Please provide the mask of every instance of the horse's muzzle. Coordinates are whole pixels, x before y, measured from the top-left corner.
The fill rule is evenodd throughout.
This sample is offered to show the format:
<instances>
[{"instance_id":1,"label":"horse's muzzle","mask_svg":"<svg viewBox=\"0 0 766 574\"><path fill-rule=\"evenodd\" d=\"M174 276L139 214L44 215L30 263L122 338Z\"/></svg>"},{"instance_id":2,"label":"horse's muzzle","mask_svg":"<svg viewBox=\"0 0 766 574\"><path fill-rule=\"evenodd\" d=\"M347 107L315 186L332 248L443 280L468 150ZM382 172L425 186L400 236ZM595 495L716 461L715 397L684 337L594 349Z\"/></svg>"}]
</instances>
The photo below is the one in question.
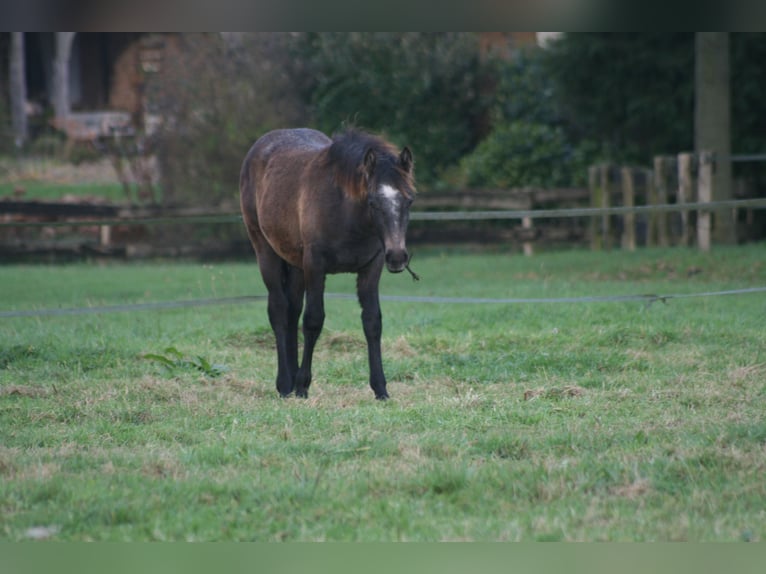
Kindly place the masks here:
<instances>
[{"instance_id":1,"label":"horse's muzzle","mask_svg":"<svg viewBox=\"0 0 766 574\"><path fill-rule=\"evenodd\" d=\"M393 250L394 249L386 251L385 256L385 262L388 270L393 273L400 273L405 269L409 261L409 255L406 249L399 249Z\"/></svg>"}]
</instances>

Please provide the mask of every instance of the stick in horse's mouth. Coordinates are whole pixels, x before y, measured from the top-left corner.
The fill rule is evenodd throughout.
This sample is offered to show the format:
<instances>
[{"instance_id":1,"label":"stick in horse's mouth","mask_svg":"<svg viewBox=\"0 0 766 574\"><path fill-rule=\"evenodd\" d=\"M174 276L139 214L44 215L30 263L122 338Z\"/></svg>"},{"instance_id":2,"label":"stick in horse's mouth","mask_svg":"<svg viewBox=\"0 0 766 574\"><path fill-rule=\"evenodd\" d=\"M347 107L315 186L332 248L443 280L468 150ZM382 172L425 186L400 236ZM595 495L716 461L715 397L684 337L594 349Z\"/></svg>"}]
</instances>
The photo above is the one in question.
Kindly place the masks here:
<instances>
[{"instance_id":1,"label":"stick in horse's mouth","mask_svg":"<svg viewBox=\"0 0 766 574\"><path fill-rule=\"evenodd\" d=\"M418 281L420 280L420 276L416 273L412 271L408 263L405 267L405 268L411 275L413 279L413 281Z\"/></svg>"}]
</instances>

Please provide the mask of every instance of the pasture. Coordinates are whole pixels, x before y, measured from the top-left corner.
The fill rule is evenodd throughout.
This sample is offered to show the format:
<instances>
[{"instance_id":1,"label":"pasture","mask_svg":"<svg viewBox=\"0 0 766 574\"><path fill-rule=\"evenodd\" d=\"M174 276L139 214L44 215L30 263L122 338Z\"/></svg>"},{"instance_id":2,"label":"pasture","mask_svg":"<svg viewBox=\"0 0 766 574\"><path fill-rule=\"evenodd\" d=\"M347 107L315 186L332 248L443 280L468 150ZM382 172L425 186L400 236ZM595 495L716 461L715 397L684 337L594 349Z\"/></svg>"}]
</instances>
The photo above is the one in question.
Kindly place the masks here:
<instances>
[{"instance_id":1,"label":"pasture","mask_svg":"<svg viewBox=\"0 0 766 574\"><path fill-rule=\"evenodd\" d=\"M675 299L662 303L435 304L382 301L384 362L391 401L376 401L367 383L367 357L358 304L352 299L327 299L325 328L317 346L309 399L280 399L275 389L276 359L264 301L233 305L114 313L0 319L0 540L82 540L427 541L442 540L513 541L733 541L766 539L766 294L734 296ZM527 258L506 253L416 249L412 267L423 279L416 284L405 274L383 276L382 295L540 298L656 293L695 293L766 285L764 244L715 249L709 255L686 249L650 249L632 253L556 252ZM90 306L266 293L253 261L219 264L173 263L2 267L1 310ZM328 293L354 293L353 275L329 276Z\"/></svg>"}]
</instances>

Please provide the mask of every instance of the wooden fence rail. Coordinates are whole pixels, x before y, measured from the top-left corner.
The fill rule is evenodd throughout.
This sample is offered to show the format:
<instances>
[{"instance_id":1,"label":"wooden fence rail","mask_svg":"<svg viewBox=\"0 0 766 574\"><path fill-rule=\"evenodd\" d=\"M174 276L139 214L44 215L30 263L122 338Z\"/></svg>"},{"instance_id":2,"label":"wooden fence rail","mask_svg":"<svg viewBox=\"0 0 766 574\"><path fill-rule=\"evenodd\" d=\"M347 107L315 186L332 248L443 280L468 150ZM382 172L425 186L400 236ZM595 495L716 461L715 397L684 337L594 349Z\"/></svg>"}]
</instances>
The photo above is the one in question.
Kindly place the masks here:
<instances>
[{"instance_id":1,"label":"wooden fence rail","mask_svg":"<svg viewBox=\"0 0 766 574\"><path fill-rule=\"evenodd\" d=\"M766 196L712 203L712 173L715 157L711 154L685 154L655 157L652 169L599 164L588 169L588 188L560 189L473 190L421 193L411 215L410 239L415 243L466 242L508 242L520 245L525 255L531 255L538 244L579 244L589 239L592 249L610 249L617 245L632 251L639 245L696 245L703 249L710 249L710 234L716 210L745 210L744 228L759 231L762 238L764 217L753 212L766 208ZM157 235L147 233L150 225L185 224L180 248L172 243L179 234L161 232L163 252L171 255L177 251L191 256L190 234L200 225L241 223L238 206L174 208L124 205L76 204L17 201L9 198L0 200L0 261L17 254L67 248L76 253L150 253ZM223 252L233 233L210 236L205 235L203 248L208 249L218 240ZM249 248L247 241L242 239L243 251ZM499 225L486 223L499 220Z\"/></svg>"}]
</instances>

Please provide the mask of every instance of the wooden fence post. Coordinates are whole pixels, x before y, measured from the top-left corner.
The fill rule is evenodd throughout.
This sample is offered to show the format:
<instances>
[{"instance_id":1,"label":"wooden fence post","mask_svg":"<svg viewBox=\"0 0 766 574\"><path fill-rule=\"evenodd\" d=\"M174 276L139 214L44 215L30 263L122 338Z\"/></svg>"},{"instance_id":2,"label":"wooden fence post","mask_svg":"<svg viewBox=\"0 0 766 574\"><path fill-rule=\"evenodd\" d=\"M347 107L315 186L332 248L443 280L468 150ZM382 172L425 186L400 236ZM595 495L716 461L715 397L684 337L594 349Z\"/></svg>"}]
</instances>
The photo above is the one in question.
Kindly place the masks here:
<instances>
[{"instance_id":1,"label":"wooden fence post","mask_svg":"<svg viewBox=\"0 0 766 574\"><path fill-rule=\"evenodd\" d=\"M622 189L622 198L623 206L628 207L634 207L635 203L635 181L633 168L627 167L622 167L621 171ZM621 242L622 248L631 251L635 251L636 247L636 218L635 213L625 213L623 217L623 228Z\"/></svg>"},{"instance_id":2,"label":"wooden fence post","mask_svg":"<svg viewBox=\"0 0 766 574\"><path fill-rule=\"evenodd\" d=\"M690 153L682 153L678 155L678 184L677 203L680 205L693 201L693 164L694 154ZM688 246L691 238L690 221L688 209L680 211L681 223L681 234L679 243L683 246Z\"/></svg>"},{"instance_id":3,"label":"wooden fence post","mask_svg":"<svg viewBox=\"0 0 766 574\"><path fill-rule=\"evenodd\" d=\"M662 156L654 156L653 182L651 198L651 203L656 204L663 205L668 203L668 185L667 185L669 158ZM667 212L653 212L650 219L654 222L654 227L657 242L660 246L665 247L669 246L668 235L668 217Z\"/></svg>"},{"instance_id":4,"label":"wooden fence post","mask_svg":"<svg viewBox=\"0 0 766 574\"><path fill-rule=\"evenodd\" d=\"M600 207L607 208L611 207L611 197L612 189L610 176L611 174L611 164L601 164L599 176L600 184L602 190L601 203ZM612 245L611 220L611 216L607 214L603 214L601 219L602 221L603 245L604 249L611 249Z\"/></svg>"},{"instance_id":5,"label":"wooden fence post","mask_svg":"<svg viewBox=\"0 0 766 574\"><path fill-rule=\"evenodd\" d=\"M99 232L100 240L100 246L107 247L111 245L111 229L112 229L111 225L103 225L99 227L100 234Z\"/></svg>"},{"instance_id":6,"label":"wooden fence post","mask_svg":"<svg viewBox=\"0 0 766 574\"><path fill-rule=\"evenodd\" d=\"M588 169L588 184L590 196L590 207L595 208L601 207L602 199L602 195L604 191L601 185L599 176L600 172L600 166L596 165L591 165ZM601 250L603 246L603 236L599 216L592 216L590 219L590 242L591 250Z\"/></svg>"},{"instance_id":7,"label":"wooden fence post","mask_svg":"<svg viewBox=\"0 0 766 574\"><path fill-rule=\"evenodd\" d=\"M714 157L713 153L708 151L704 151L699 154L697 189L697 198L699 203L708 203L712 201L713 195L713 179ZM699 248L703 251L709 251L711 246L711 225L712 213L708 211L699 210L697 216L697 243Z\"/></svg>"},{"instance_id":8,"label":"wooden fence post","mask_svg":"<svg viewBox=\"0 0 766 574\"><path fill-rule=\"evenodd\" d=\"M657 213L649 211L646 215L640 214L636 214L636 220L645 222L646 232L645 230L646 237L645 246L650 247L657 245ZM654 171L647 168L641 168L639 172L644 183L644 206L657 205L657 195L654 189Z\"/></svg>"},{"instance_id":9,"label":"wooden fence post","mask_svg":"<svg viewBox=\"0 0 766 574\"><path fill-rule=\"evenodd\" d=\"M525 239L522 244L523 248L523 252L525 256L532 256L534 252L533 245L533 241L530 239ZM531 217L527 216L522 218L522 227L524 230L528 230L529 235L533 235L533 221Z\"/></svg>"}]
</instances>

